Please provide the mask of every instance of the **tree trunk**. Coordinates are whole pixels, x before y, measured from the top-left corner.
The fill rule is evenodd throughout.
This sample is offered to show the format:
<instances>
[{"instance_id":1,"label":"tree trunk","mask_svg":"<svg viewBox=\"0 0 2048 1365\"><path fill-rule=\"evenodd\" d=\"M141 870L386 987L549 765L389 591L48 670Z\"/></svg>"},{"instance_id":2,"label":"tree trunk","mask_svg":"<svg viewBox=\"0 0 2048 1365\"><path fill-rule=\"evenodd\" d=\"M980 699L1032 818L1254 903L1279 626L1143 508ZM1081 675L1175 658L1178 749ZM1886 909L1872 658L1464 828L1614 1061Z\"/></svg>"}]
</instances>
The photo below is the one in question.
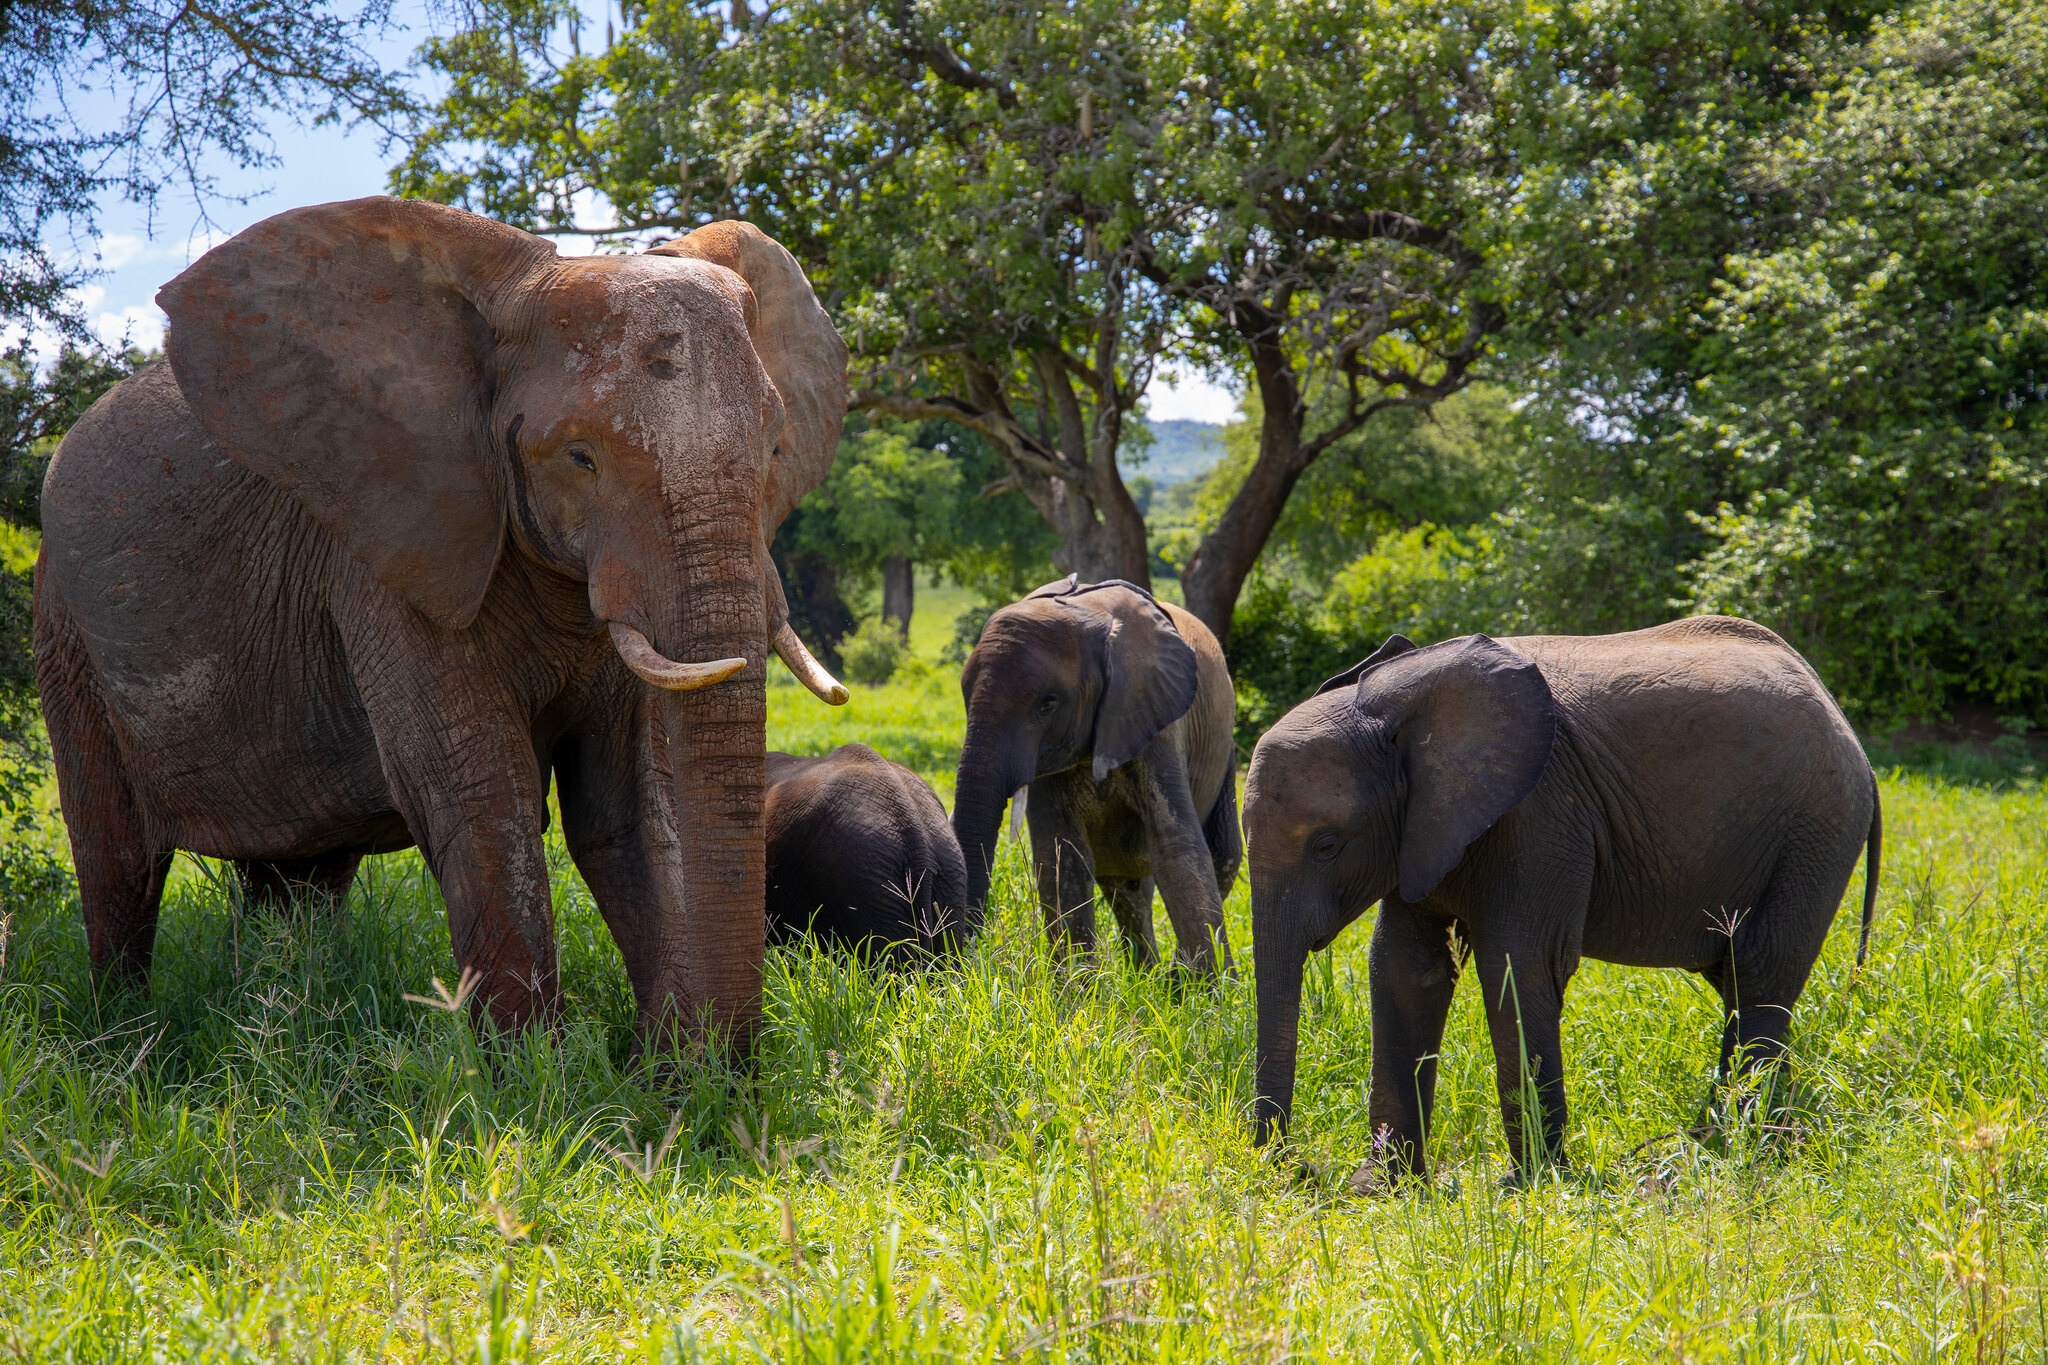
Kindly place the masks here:
<instances>
[{"instance_id":1,"label":"tree trunk","mask_svg":"<svg viewBox=\"0 0 2048 1365\"><path fill-rule=\"evenodd\" d=\"M907 642L914 605L914 564L907 555L888 555L882 560L882 602L881 613L884 620L895 622L900 636Z\"/></svg>"},{"instance_id":2,"label":"tree trunk","mask_svg":"<svg viewBox=\"0 0 2048 1365\"><path fill-rule=\"evenodd\" d=\"M1304 459L1302 437L1306 414L1292 366L1278 346L1254 343L1250 347L1264 411L1256 462L1221 517L1192 553L1181 578L1186 609L1211 629L1224 649L1228 648L1232 614L1243 587L1309 461Z\"/></svg>"}]
</instances>

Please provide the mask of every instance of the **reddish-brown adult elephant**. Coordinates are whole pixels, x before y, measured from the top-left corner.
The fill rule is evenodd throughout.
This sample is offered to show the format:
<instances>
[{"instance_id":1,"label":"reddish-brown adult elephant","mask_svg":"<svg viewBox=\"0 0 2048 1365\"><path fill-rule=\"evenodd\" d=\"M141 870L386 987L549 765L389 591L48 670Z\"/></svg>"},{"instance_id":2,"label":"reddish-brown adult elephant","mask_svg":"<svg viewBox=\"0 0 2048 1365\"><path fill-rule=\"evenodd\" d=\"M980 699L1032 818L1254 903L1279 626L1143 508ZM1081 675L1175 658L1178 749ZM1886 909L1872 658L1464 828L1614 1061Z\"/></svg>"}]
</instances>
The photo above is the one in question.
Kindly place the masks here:
<instances>
[{"instance_id":1,"label":"reddish-brown adult elephant","mask_svg":"<svg viewBox=\"0 0 2048 1365\"><path fill-rule=\"evenodd\" d=\"M561 259L542 238L428 202L372 198L281 213L215 248L162 290L169 358L117 386L66 437L45 483L35 622L38 672L96 970L146 977L165 874L174 848L234 860L253 894L346 886L361 855L418 845L442 886L456 961L481 973L479 1000L506 1027L549 1015L558 997L557 962L543 835L549 777L557 783L567 844L624 954L646 1035L701 1023L742 1044L759 1016L763 943L764 664L769 644L827 701L846 695L797 643L764 545L785 514L830 468L845 404L845 349L791 255L746 223L716 223L643 255Z\"/></svg>"}]
</instances>

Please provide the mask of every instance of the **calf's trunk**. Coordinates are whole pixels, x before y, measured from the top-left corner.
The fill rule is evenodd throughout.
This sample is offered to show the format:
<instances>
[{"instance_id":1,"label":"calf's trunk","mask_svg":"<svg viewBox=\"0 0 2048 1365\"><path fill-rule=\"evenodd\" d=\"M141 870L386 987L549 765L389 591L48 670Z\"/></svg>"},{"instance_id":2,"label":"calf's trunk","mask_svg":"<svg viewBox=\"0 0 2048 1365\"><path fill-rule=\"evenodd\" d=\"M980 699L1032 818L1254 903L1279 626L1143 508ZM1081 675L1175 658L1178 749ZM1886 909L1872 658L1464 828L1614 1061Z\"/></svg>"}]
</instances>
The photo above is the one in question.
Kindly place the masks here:
<instances>
[{"instance_id":1,"label":"calf's trunk","mask_svg":"<svg viewBox=\"0 0 2048 1365\"><path fill-rule=\"evenodd\" d=\"M1271 917L1259 915L1254 907L1254 948L1256 1013L1256 1090L1254 1108L1255 1142L1262 1145L1276 1136L1284 1136L1290 1121L1295 1078L1300 1002L1307 946L1283 913Z\"/></svg>"}]
</instances>

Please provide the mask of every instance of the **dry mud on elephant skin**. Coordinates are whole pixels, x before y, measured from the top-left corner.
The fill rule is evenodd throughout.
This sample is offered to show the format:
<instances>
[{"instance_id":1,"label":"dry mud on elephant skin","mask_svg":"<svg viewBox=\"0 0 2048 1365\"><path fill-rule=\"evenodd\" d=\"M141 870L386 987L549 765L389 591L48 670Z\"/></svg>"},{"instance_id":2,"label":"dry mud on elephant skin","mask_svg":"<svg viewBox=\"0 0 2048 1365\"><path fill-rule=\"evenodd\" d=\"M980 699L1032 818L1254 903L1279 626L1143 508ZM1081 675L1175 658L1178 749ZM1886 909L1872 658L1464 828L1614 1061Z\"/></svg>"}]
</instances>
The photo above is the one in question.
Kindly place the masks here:
<instances>
[{"instance_id":1,"label":"dry mud on elephant skin","mask_svg":"<svg viewBox=\"0 0 2048 1365\"><path fill-rule=\"evenodd\" d=\"M1395 1172L1422 1176L1441 1034L1467 953L1483 988L1504 1126L1518 1174L1562 1161L1566 1106L1559 1020L1565 988L1582 957L1697 972L1718 990L1726 1013L1719 1072L1725 1082L1781 1058L1790 1014L1828 933L1859 855L1868 850L1862 936L1866 943L1878 881L1881 823L1874 774L1844 716L1806 661L1766 628L1729 617L1696 617L1629 634L1595 637L1462 638L1419 649L1400 635L1287 715L1258 743L1247 785L1258 1019L1256 1109L1260 1141L1285 1130L1291 1116L1304 960L1377 902L1369 967L1373 1042L1369 1117Z\"/></svg>"},{"instance_id":2,"label":"dry mud on elephant skin","mask_svg":"<svg viewBox=\"0 0 2048 1365\"><path fill-rule=\"evenodd\" d=\"M1221 909L1243 854L1235 804L1234 691L1216 638L1193 616L1124 581L1084 584L1069 576L991 615L961 677L969 721L957 775L954 821L970 879L970 902L979 906L986 897L1004 806L1012 792L1027 785L1033 864L1049 937L1057 951L1093 952L1095 892L1101 886L1136 962L1147 967L1158 960L1151 908L1155 883L1176 933L1176 964L1204 975L1231 964Z\"/></svg>"},{"instance_id":3,"label":"dry mud on elephant skin","mask_svg":"<svg viewBox=\"0 0 2048 1365\"><path fill-rule=\"evenodd\" d=\"M750 225L717 223L642 255L562 260L545 240L446 206L376 197L280 213L214 248L163 289L169 358L118 385L66 436L47 477L35 616L38 672L96 973L147 977L167 860L179 848L236 861L259 892L294 878L331 885L362 855L419 844L444 893L457 963L480 980L477 1002L505 1027L553 1015L558 997L550 882L541 842L551 781L559 793L566 843L624 955L645 1038L702 1022L743 1046L761 1014L765 654L773 647L821 697L845 697L792 634L766 546L784 515L830 468L845 407L845 349L793 257Z\"/></svg>"},{"instance_id":4,"label":"dry mud on elephant skin","mask_svg":"<svg viewBox=\"0 0 2048 1365\"><path fill-rule=\"evenodd\" d=\"M928 782L857 742L811 758L770 751L767 760L767 917L770 942L792 942L807 935L903 966L959 952L980 932L981 912L969 903L965 863L943 805Z\"/></svg>"}]
</instances>

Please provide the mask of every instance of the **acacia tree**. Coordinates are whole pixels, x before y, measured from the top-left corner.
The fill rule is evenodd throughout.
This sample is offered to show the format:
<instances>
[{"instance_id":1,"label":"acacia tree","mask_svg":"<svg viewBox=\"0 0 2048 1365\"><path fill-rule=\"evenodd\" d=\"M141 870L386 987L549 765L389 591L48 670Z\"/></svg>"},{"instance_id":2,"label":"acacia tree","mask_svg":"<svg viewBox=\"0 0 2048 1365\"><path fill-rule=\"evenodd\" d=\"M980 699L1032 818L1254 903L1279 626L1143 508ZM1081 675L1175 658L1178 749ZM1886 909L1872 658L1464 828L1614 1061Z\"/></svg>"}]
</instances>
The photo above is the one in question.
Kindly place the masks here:
<instances>
[{"instance_id":1,"label":"acacia tree","mask_svg":"<svg viewBox=\"0 0 2048 1365\"><path fill-rule=\"evenodd\" d=\"M979 433L1002 456L1007 472L981 492L1021 491L1059 536L1056 564L1087 576L1150 580L1145 525L1116 464L1124 426L1174 333L1172 309L1142 275L1127 235L1111 222L1093 182L1128 174L1148 136L1132 107L1148 88L1158 31L1118 0L1063 6L865 6L822 0L759 16L738 7L730 17L672 0L634 9L632 27L584 55L573 17L536 0L490 0L464 32L428 45L426 56L452 89L393 178L398 189L463 204L543 232L585 231L619 243L687 230L722 213L750 217L800 256L855 350L855 407L902 419L944 418ZM602 227L577 222L575 207L594 191L616 214Z\"/></svg>"},{"instance_id":2,"label":"acacia tree","mask_svg":"<svg viewBox=\"0 0 2048 1365\"><path fill-rule=\"evenodd\" d=\"M1020 488L1060 536L1061 567L1146 581L1143 526L1116 464L1126 420L1161 357L1192 359L1240 376L1259 396L1260 449L1229 502L1180 566L1188 606L1225 639L1237 596L1301 477L1334 445L1388 408L1425 408L1481 376L1516 316L1562 330L1589 296L1621 287L1579 250L1570 211L1587 167L1728 97L1780 99L1785 33L1812 26L1797 9L1724 0L1580 7L1439 0L1070 0L1063 4L800 0L744 24L671 0L633 10L633 28L604 52L580 57L551 2L492 0L472 29L429 52L454 86L398 183L552 231L574 226L571 207L594 190L619 211L611 235L683 230L719 212L753 216L803 257L856 349L859 405L902 418L946 417L982 434L1009 471L987 491Z\"/></svg>"}]
</instances>

